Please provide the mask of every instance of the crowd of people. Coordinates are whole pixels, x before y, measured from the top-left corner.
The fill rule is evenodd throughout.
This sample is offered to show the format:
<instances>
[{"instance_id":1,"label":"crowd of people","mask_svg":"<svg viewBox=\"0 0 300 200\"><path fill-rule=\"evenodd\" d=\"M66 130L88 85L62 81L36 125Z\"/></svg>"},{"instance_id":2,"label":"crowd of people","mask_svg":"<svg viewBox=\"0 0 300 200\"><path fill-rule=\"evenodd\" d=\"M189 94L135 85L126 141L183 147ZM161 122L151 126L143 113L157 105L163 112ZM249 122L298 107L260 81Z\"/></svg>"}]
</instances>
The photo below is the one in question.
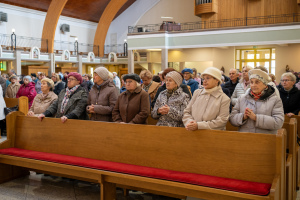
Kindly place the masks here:
<instances>
[{"instance_id":1,"label":"crowd of people","mask_svg":"<svg viewBox=\"0 0 300 200\"><path fill-rule=\"evenodd\" d=\"M233 125L239 127L239 131L244 132L267 133L274 134L282 127L285 114L289 117L297 115L300 110L300 92L298 88L300 86L299 77L290 72L282 74L279 85L275 81L275 76L268 73L267 69L263 67L252 68L246 65L240 73L237 69L230 69L228 78L222 71L214 67L207 68L200 75L196 69L186 68L179 72L172 68L168 68L154 76L149 70L144 70L139 74L129 74L121 75L121 81L116 72L111 73L104 67L99 67L94 70L93 75L81 75L77 72L53 73L49 78L43 73L33 74L25 76L20 80L12 69L7 75L3 74L0 81L1 87L1 97L14 98L24 96L28 97L29 109L28 116L37 117L41 120L45 117L51 117L60 118L63 123L70 119L88 120L123 123L140 124L147 124L147 120L150 115L153 119L157 119L157 126L184 127L191 132L200 129L207 129L224 130L228 121ZM5 115L1 111L0 120L5 119ZM0 109L3 110L3 105Z\"/></svg>"}]
</instances>

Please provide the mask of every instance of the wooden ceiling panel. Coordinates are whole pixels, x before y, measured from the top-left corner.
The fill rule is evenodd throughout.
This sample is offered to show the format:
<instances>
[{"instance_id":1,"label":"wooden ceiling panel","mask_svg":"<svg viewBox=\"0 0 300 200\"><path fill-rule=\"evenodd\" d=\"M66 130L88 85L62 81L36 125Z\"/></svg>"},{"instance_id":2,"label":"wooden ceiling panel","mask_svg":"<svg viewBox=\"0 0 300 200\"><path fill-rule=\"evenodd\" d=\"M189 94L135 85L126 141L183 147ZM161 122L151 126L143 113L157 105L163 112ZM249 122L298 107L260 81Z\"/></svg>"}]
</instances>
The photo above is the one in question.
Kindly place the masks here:
<instances>
[{"instance_id":1,"label":"wooden ceiling panel","mask_svg":"<svg viewBox=\"0 0 300 200\"><path fill-rule=\"evenodd\" d=\"M100 18L106 7L110 1L111 0L68 0L62 12L62 15L75 18L94 22L98 23ZM51 2L51 0L0 0L1 3L4 3L36 10L47 12L48 9ZM137 0L128 0L128 1L120 10L117 14L116 17L120 15L123 12Z\"/></svg>"}]
</instances>

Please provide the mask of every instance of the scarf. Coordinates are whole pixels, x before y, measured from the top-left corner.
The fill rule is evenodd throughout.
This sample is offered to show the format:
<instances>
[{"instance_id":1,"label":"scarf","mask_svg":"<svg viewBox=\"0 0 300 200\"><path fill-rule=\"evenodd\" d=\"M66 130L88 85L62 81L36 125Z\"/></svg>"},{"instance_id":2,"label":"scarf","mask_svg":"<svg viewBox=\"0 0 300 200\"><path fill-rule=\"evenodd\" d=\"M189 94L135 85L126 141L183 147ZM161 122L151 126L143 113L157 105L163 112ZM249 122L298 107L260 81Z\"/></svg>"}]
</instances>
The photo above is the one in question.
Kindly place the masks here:
<instances>
[{"instance_id":1,"label":"scarf","mask_svg":"<svg viewBox=\"0 0 300 200\"><path fill-rule=\"evenodd\" d=\"M268 88L267 86L266 89L265 89L261 92L258 94L253 93L253 92L251 89L249 95L256 101L262 96L263 96Z\"/></svg>"},{"instance_id":2,"label":"scarf","mask_svg":"<svg viewBox=\"0 0 300 200\"><path fill-rule=\"evenodd\" d=\"M60 112L63 113L64 113L65 108L69 100L71 95L74 94L74 93L78 88L80 85L77 85L72 88L71 89L67 88L66 87L66 92L61 105L61 109Z\"/></svg>"},{"instance_id":3,"label":"scarf","mask_svg":"<svg viewBox=\"0 0 300 200\"><path fill-rule=\"evenodd\" d=\"M144 85L144 89L147 93L148 91L151 86L153 81L151 81L150 84L146 85L148 86Z\"/></svg>"},{"instance_id":4,"label":"scarf","mask_svg":"<svg viewBox=\"0 0 300 200\"><path fill-rule=\"evenodd\" d=\"M171 90L168 90L167 88L167 93L166 96L167 94L167 99L169 99L172 95L178 88L179 87L176 87Z\"/></svg>"},{"instance_id":5,"label":"scarf","mask_svg":"<svg viewBox=\"0 0 300 200\"><path fill-rule=\"evenodd\" d=\"M219 90L221 87L222 86L216 86L216 87L209 89L203 89L205 93L210 94L214 92L215 91Z\"/></svg>"}]
</instances>

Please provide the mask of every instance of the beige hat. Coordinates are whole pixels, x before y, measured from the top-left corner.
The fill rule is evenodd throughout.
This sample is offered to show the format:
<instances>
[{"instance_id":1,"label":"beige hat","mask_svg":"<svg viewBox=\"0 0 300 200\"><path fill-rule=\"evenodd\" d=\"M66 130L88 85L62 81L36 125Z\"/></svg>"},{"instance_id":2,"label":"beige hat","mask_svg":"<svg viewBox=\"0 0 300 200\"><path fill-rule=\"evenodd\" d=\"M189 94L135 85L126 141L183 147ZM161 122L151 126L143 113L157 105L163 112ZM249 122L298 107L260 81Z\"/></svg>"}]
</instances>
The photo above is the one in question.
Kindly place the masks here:
<instances>
[{"instance_id":1,"label":"beige hat","mask_svg":"<svg viewBox=\"0 0 300 200\"><path fill-rule=\"evenodd\" d=\"M222 81L221 79L222 75L220 70L214 67L210 67L206 69L205 69L203 73L202 72L201 77L202 79L204 75L209 75L214 77L215 78L221 83Z\"/></svg>"},{"instance_id":2,"label":"beige hat","mask_svg":"<svg viewBox=\"0 0 300 200\"><path fill-rule=\"evenodd\" d=\"M248 72L249 76L249 80L253 79L254 78L259 80L265 84L266 86L270 81L271 83L271 79L267 73L259 69L254 69L252 70L251 70Z\"/></svg>"},{"instance_id":3,"label":"beige hat","mask_svg":"<svg viewBox=\"0 0 300 200\"><path fill-rule=\"evenodd\" d=\"M180 73L176 71L172 71L168 73L167 72L166 78L168 78L168 77L175 81L175 83L176 83L178 87L182 84L183 79Z\"/></svg>"},{"instance_id":4,"label":"beige hat","mask_svg":"<svg viewBox=\"0 0 300 200\"><path fill-rule=\"evenodd\" d=\"M52 89L54 89L54 83L52 79L47 78L43 78L41 81L41 82L45 81L49 83L50 84Z\"/></svg>"},{"instance_id":5,"label":"beige hat","mask_svg":"<svg viewBox=\"0 0 300 200\"><path fill-rule=\"evenodd\" d=\"M111 80L112 79L114 78L112 73L110 72L109 72L108 76Z\"/></svg>"},{"instance_id":6,"label":"beige hat","mask_svg":"<svg viewBox=\"0 0 300 200\"><path fill-rule=\"evenodd\" d=\"M106 80L109 78L109 71L104 67L99 67L95 69L94 72L95 73L103 80L105 81Z\"/></svg>"},{"instance_id":7,"label":"beige hat","mask_svg":"<svg viewBox=\"0 0 300 200\"><path fill-rule=\"evenodd\" d=\"M10 83L11 81L11 79L17 79L17 76L13 74L13 76L12 74L9 78Z\"/></svg>"}]
</instances>

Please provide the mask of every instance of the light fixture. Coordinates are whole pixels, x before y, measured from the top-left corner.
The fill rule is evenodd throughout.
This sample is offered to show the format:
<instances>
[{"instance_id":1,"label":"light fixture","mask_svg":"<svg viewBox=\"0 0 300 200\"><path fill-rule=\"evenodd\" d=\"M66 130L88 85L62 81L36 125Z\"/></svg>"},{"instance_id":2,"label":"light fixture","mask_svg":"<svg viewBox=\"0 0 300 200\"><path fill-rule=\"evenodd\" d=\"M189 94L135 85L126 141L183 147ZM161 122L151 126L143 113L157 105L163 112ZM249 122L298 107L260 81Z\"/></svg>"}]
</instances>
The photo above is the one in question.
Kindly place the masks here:
<instances>
[{"instance_id":1,"label":"light fixture","mask_svg":"<svg viewBox=\"0 0 300 200\"><path fill-rule=\"evenodd\" d=\"M15 31L14 27L12 30L13 34Z\"/></svg>"},{"instance_id":2,"label":"light fixture","mask_svg":"<svg viewBox=\"0 0 300 200\"><path fill-rule=\"evenodd\" d=\"M79 40L77 39L79 38L75 37L75 41Z\"/></svg>"},{"instance_id":3,"label":"light fixture","mask_svg":"<svg viewBox=\"0 0 300 200\"><path fill-rule=\"evenodd\" d=\"M173 19L173 17L167 17L161 16L162 19Z\"/></svg>"},{"instance_id":4,"label":"light fixture","mask_svg":"<svg viewBox=\"0 0 300 200\"><path fill-rule=\"evenodd\" d=\"M161 51L161 49L146 49L149 51Z\"/></svg>"},{"instance_id":5,"label":"light fixture","mask_svg":"<svg viewBox=\"0 0 300 200\"><path fill-rule=\"evenodd\" d=\"M124 42L127 42L127 39L124 39Z\"/></svg>"}]
</instances>

